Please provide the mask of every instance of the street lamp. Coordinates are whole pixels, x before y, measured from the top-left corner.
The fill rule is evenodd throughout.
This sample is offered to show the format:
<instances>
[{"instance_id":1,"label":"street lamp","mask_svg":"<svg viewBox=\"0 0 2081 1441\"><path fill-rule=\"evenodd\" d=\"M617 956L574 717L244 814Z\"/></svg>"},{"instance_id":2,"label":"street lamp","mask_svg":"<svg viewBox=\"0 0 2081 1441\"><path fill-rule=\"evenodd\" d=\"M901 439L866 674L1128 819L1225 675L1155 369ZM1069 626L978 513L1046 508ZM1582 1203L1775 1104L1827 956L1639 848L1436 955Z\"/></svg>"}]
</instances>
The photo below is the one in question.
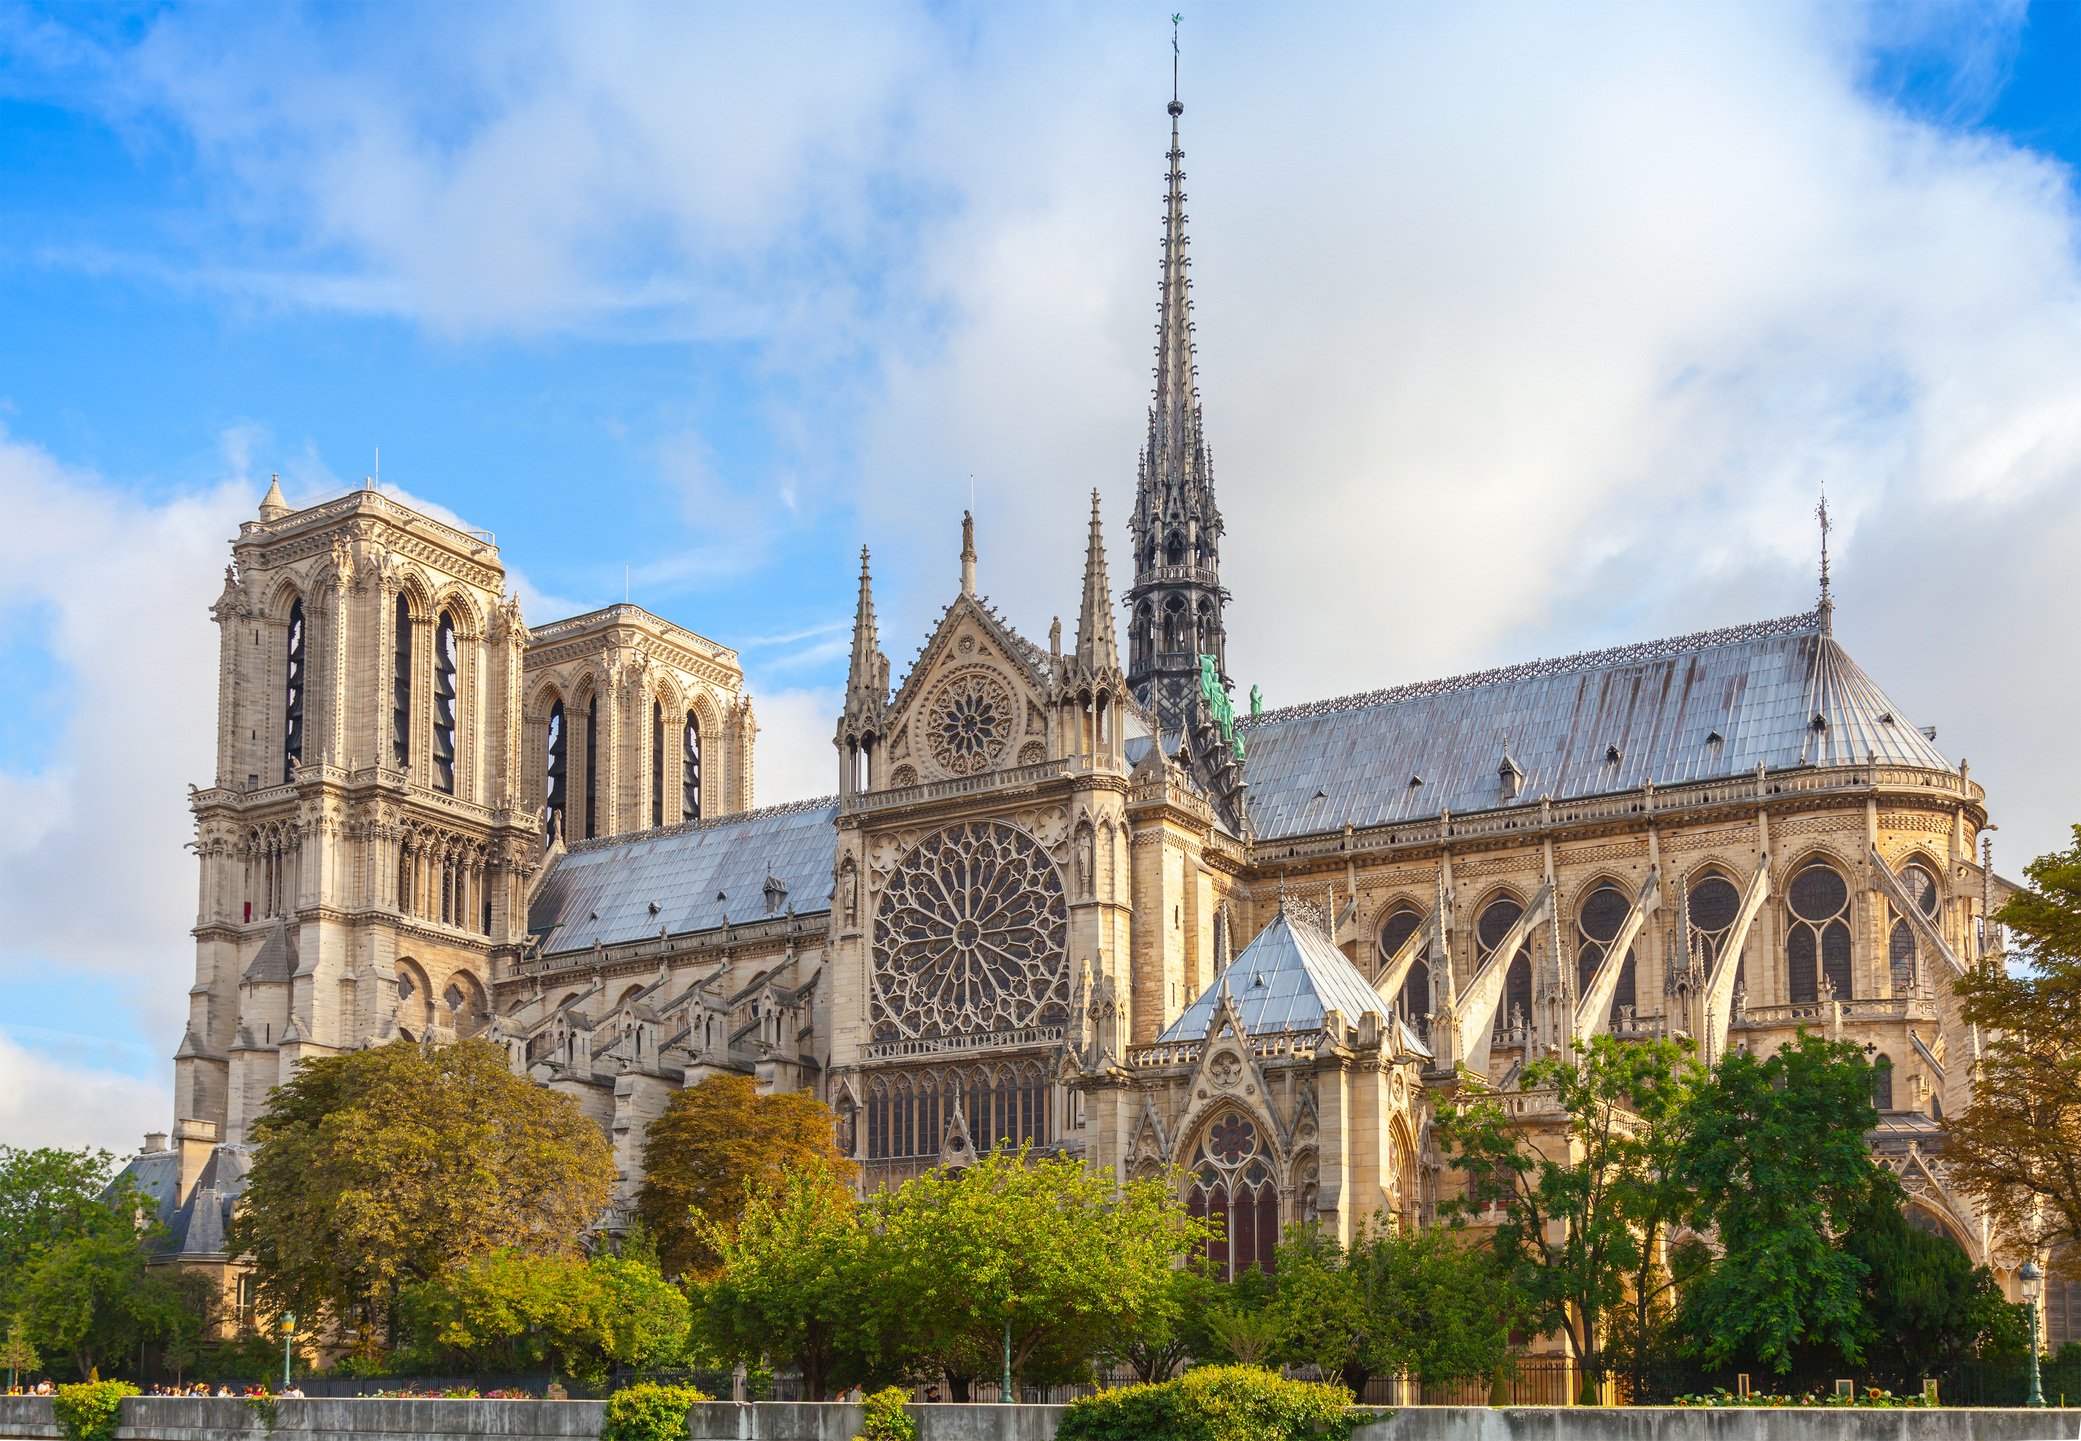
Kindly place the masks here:
<instances>
[{"instance_id":1,"label":"street lamp","mask_svg":"<svg viewBox=\"0 0 2081 1441\"><path fill-rule=\"evenodd\" d=\"M283 1389L285 1393L291 1386L291 1368L292 1342L297 1322L295 1312L285 1312L283 1323L284 1347L283 1380Z\"/></svg>"},{"instance_id":2,"label":"street lamp","mask_svg":"<svg viewBox=\"0 0 2081 1441\"><path fill-rule=\"evenodd\" d=\"M1000 1401L1004 1404L1012 1404L1014 1400L1011 1364L1011 1322L1008 1315L1004 1325L1003 1340L1003 1364Z\"/></svg>"},{"instance_id":3,"label":"street lamp","mask_svg":"<svg viewBox=\"0 0 2081 1441\"><path fill-rule=\"evenodd\" d=\"M2027 1406L2043 1407L2045 1403L2041 1388L2038 1337L2038 1318L2037 1305L2042 1292L2044 1274L2033 1256L2027 1260L2018 1273L2019 1286L2027 1311L2029 1334L2029 1361Z\"/></svg>"}]
</instances>

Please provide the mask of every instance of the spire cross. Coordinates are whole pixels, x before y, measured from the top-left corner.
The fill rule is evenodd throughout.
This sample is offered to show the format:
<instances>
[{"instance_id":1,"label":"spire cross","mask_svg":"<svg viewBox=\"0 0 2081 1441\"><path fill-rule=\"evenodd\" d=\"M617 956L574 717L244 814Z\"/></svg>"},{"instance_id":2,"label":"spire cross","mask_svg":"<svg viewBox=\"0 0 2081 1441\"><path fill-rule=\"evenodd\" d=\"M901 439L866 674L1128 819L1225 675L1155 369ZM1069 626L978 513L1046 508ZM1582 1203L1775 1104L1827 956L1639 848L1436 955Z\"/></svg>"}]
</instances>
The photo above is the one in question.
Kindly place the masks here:
<instances>
[{"instance_id":1,"label":"spire cross","mask_svg":"<svg viewBox=\"0 0 2081 1441\"><path fill-rule=\"evenodd\" d=\"M1831 524L1824 482L1815 511L1820 531L1820 581L1818 609L1824 631L1832 629L1832 609L1829 543Z\"/></svg>"},{"instance_id":2,"label":"spire cross","mask_svg":"<svg viewBox=\"0 0 2081 1441\"><path fill-rule=\"evenodd\" d=\"M1173 107L1179 107L1179 27L1182 21L1182 13L1174 13L1170 19L1173 26Z\"/></svg>"}]
</instances>

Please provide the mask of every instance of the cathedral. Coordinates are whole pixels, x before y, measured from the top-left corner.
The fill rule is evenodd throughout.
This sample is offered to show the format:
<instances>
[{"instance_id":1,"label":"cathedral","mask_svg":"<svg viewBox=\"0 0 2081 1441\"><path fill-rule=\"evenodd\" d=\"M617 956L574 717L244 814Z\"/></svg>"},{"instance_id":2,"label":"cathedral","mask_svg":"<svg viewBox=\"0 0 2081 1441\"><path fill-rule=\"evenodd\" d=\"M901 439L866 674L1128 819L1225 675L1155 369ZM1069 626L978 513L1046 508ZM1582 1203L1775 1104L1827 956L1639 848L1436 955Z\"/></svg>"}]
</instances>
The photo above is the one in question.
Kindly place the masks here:
<instances>
[{"instance_id":1,"label":"cathedral","mask_svg":"<svg viewBox=\"0 0 2081 1441\"><path fill-rule=\"evenodd\" d=\"M1880 1119L1871 1144L1904 1179L1915 1221L2002 1270L2012 1258L1946 1176L1938 1122L1967 1103L1976 1035L1959 1021L1951 979L2000 957L1985 794L1836 642L1827 587L1810 613L1268 710L1234 701L1225 647L1224 531L1197 393L1178 102L1172 101L1154 386L1116 593L1094 492L1072 631L1031 640L986 600L973 525L963 518L958 583L906 675L891 672L863 550L846 688L832 699L834 796L756 808L753 707L735 651L628 603L536 626L524 621L491 538L423 515L371 488L293 510L274 486L238 533L214 616L221 644L215 776L191 796L201 877L189 1019L175 1056L176 1119L133 1163L192 1259L219 1258L254 1119L297 1061L394 1039L491 1038L522 1074L571 1097L610 1137L621 1173L617 1227L641 1177L644 1130L676 1090L723 1073L821 1097L870 1189L1010 1142L1147 1176L1176 1168L1193 1211L1218 1220L1217 1265L1265 1263L1283 1226L1306 1220L1346 1238L1372 1217L1421 1226L1454 1191L1429 1125L1454 1095L1493 1091L1527 1129L1554 1134L1553 1097L1519 1084L1529 1061L1603 1033L1769 1052L1805 1028L1854 1042L1869 1056Z\"/></svg>"}]
</instances>

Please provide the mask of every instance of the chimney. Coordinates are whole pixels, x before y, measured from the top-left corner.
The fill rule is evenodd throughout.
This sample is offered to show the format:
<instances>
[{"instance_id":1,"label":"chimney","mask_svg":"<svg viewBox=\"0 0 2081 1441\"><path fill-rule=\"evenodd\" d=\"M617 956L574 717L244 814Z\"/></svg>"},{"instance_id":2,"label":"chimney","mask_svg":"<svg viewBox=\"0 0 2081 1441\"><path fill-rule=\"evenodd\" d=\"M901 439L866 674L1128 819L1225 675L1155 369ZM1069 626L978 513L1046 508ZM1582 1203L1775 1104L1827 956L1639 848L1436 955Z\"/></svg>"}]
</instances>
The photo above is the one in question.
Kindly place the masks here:
<instances>
[{"instance_id":1,"label":"chimney","mask_svg":"<svg viewBox=\"0 0 2081 1441\"><path fill-rule=\"evenodd\" d=\"M217 1144L219 1132L216 1122L197 1119L182 1119L177 1121L173 1137L180 1158L178 1187L175 1200L176 1207L185 1204Z\"/></svg>"},{"instance_id":2,"label":"chimney","mask_svg":"<svg viewBox=\"0 0 2081 1441\"><path fill-rule=\"evenodd\" d=\"M154 1131L145 1134L141 1154L148 1155L164 1153L167 1149L167 1132Z\"/></svg>"}]
</instances>

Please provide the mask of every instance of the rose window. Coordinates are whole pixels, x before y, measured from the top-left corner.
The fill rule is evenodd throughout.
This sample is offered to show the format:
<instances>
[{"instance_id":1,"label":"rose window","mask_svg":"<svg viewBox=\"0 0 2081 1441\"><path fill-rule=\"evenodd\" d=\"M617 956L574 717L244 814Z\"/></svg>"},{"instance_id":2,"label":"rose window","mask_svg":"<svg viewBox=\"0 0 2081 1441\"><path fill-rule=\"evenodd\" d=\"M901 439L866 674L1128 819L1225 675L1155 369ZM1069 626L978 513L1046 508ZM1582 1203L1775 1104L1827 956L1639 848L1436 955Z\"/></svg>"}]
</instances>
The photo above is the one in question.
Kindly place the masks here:
<instances>
[{"instance_id":1,"label":"rose window","mask_svg":"<svg viewBox=\"0 0 2081 1441\"><path fill-rule=\"evenodd\" d=\"M949 827L927 837L898 863L880 903L874 926L875 980L871 1011L876 1043L930 1040L1066 1025L1069 991L1066 961L1066 902L1057 866L1031 837L1011 826L978 821Z\"/></svg>"},{"instance_id":2,"label":"rose window","mask_svg":"<svg viewBox=\"0 0 2081 1441\"><path fill-rule=\"evenodd\" d=\"M959 672L940 685L929 706L925 732L934 759L942 769L953 775L974 775L999 760L1011 742L1017 710L1011 689L991 671L978 668Z\"/></svg>"}]
</instances>

